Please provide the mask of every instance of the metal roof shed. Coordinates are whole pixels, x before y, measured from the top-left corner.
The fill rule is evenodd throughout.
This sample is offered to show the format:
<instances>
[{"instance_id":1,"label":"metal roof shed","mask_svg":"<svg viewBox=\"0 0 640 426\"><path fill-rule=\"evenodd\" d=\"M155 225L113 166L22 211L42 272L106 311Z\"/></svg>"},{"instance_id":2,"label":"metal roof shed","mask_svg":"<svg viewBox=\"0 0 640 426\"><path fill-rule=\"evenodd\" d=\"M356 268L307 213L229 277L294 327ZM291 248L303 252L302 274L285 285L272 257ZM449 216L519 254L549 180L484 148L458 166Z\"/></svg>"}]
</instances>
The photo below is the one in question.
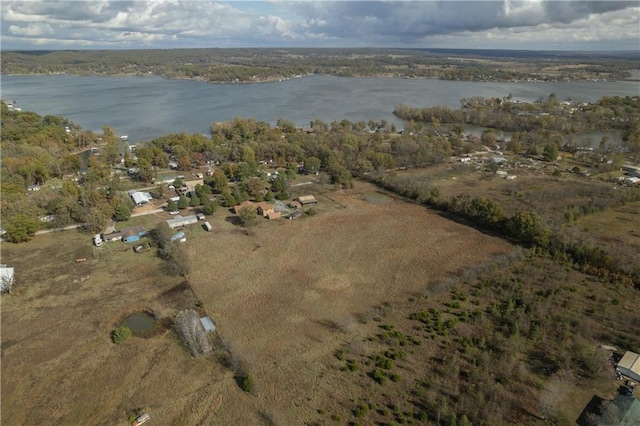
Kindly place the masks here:
<instances>
[{"instance_id":1,"label":"metal roof shed","mask_svg":"<svg viewBox=\"0 0 640 426\"><path fill-rule=\"evenodd\" d=\"M640 355L631 351L627 351L619 362L618 361L617 369L621 374L627 377L636 381L640 381Z\"/></svg>"},{"instance_id":2,"label":"metal roof shed","mask_svg":"<svg viewBox=\"0 0 640 426\"><path fill-rule=\"evenodd\" d=\"M215 331L216 328L211 318L207 316L208 317L204 317L200 318L200 321L203 327L207 332L211 332Z\"/></svg>"}]
</instances>

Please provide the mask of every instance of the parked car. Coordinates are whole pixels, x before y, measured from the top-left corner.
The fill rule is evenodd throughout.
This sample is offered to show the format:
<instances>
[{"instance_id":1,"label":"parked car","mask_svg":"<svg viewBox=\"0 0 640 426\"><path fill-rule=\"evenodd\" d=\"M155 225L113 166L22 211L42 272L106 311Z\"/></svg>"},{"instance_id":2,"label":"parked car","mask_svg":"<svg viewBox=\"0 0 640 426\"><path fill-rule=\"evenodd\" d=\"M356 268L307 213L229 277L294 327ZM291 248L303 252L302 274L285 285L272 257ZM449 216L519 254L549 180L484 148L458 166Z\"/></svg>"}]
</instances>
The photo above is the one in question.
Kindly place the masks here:
<instances>
[{"instance_id":1,"label":"parked car","mask_svg":"<svg viewBox=\"0 0 640 426\"><path fill-rule=\"evenodd\" d=\"M633 387L625 385L622 385L620 388L620 394L626 396L633 396L634 391Z\"/></svg>"}]
</instances>

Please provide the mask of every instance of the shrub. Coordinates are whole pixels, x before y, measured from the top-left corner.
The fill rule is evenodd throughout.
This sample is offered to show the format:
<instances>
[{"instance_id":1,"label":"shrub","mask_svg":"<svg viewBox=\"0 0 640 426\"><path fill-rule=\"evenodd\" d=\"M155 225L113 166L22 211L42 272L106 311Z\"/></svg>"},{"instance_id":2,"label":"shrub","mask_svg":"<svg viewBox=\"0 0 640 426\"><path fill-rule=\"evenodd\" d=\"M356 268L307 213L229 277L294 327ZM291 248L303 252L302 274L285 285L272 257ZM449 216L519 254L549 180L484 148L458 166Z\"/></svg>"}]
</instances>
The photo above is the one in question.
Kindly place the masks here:
<instances>
[{"instance_id":1,"label":"shrub","mask_svg":"<svg viewBox=\"0 0 640 426\"><path fill-rule=\"evenodd\" d=\"M255 382L254 377L250 374L246 373L241 379L240 385L242 390L249 393L253 393L255 390Z\"/></svg>"},{"instance_id":2,"label":"shrub","mask_svg":"<svg viewBox=\"0 0 640 426\"><path fill-rule=\"evenodd\" d=\"M367 414L369 410L369 405L366 403L362 403L364 404L359 404L354 411L354 415L357 417L362 417Z\"/></svg>"},{"instance_id":3,"label":"shrub","mask_svg":"<svg viewBox=\"0 0 640 426\"><path fill-rule=\"evenodd\" d=\"M130 337L131 337L132 333L130 329L126 326L122 325L116 329L112 332L112 339L113 343L118 344L122 343Z\"/></svg>"}]
</instances>

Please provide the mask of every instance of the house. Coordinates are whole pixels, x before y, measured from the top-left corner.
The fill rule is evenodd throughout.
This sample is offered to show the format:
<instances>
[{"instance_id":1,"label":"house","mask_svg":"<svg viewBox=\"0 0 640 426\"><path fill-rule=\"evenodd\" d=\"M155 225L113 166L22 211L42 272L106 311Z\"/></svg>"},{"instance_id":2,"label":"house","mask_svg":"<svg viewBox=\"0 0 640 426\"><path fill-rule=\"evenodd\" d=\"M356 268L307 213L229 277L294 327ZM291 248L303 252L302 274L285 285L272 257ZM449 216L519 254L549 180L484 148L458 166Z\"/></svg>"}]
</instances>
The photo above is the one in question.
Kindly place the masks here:
<instances>
[{"instance_id":1,"label":"house","mask_svg":"<svg viewBox=\"0 0 640 426\"><path fill-rule=\"evenodd\" d=\"M281 218L282 214L282 213L278 211L275 211L268 213L267 216L266 216L268 220L273 220Z\"/></svg>"},{"instance_id":2,"label":"house","mask_svg":"<svg viewBox=\"0 0 640 426\"><path fill-rule=\"evenodd\" d=\"M296 199L302 206L313 204L317 204L317 201L313 195L308 195L304 196L301 196Z\"/></svg>"},{"instance_id":3,"label":"house","mask_svg":"<svg viewBox=\"0 0 640 426\"><path fill-rule=\"evenodd\" d=\"M619 362L616 368L617 371L624 376L629 378L637 382L640 382L640 355L631 351L627 351Z\"/></svg>"},{"instance_id":4,"label":"house","mask_svg":"<svg viewBox=\"0 0 640 426\"><path fill-rule=\"evenodd\" d=\"M8 267L5 265L0 265L0 292L10 292L12 286L14 282L14 267Z\"/></svg>"},{"instance_id":5,"label":"house","mask_svg":"<svg viewBox=\"0 0 640 426\"><path fill-rule=\"evenodd\" d=\"M259 215L266 218L270 214L275 212L274 206L271 205L267 203L257 203L256 206L258 215Z\"/></svg>"},{"instance_id":6,"label":"house","mask_svg":"<svg viewBox=\"0 0 640 426\"><path fill-rule=\"evenodd\" d=\"M107 242L119 241L122 240L122 232L120 231L114 231L116 232L106 233L108 234L103 234L102 239Z\"/></svg>"},{"instance_id":7,"label":"house","mask_svg":"<svg viewBox=\"0 0 640 426\"><path fill-rule=\"evenodd\" d=\"M212 231L212 227L210 223L208 222L204 222L203 225L203 229L204 227L205 231L210 232Z\"/></svg>"},{"instance_id":8,"label":"house","mask_svg":"<svg viewBox=\"0 0 640 426\"><path fill-rule=\"evenodd\" d=\"M128 193L137 207L140 207L147 204L153 199L151 195L147 192L141 192L133 190Z\"/></svg>"},{"instance_id":9,"label":"house","mask_svg":"<svg viewBox=\"0 0 640 426\"><path fill-rule=\"evenodd\" d=\"M132 226L121 230L121 234L123 242L134 242L139 241L141 236L145 235L146 233L143 226L138 225L136 226Z\"/></svg>"},{"instance_id":10,"label":"house","mask_svg":"<svg viewBox=\"0 0 640 426\"><path fill-rule=\"evenodd\" d=\"M186 242L186 236L184 232L182 231L179 232L175 234L171 237L171 241L178 241L182 243L182 242Z\"/></svg>"},{"instance_id":11,"label":"house","mask_svg":"<svg viewBox=\"0 0 640 426\"><path fill-rule=\"evenodd\" d=\"M27 191L31 192L38 191L42 188L41 187L40 185L31 185L27 186Z\"/></svg>"},{"instance_id":12,"label":"house","mask_svg":"<svg viewBox=\"0 0 640 426\"><path fill-rule=\"evenodd\" d=\"M190 215L186 216L176 215L175 218L166 221L168 225L169 225L171 229L175 229L179 227L187 226L198 222L198 219L196 215Z\"/></svg>"}]
</instances>

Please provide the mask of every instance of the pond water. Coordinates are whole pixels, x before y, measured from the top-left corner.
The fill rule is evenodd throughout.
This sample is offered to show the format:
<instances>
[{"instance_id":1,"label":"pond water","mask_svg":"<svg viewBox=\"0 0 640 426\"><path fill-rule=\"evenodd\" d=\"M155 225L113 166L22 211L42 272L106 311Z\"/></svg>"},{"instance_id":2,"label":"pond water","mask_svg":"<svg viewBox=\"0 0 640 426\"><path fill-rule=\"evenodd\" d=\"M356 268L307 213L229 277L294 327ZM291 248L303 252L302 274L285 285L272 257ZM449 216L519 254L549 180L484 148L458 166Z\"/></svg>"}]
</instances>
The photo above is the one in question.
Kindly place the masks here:
<instances>
[{"instance_id":1,"label":"pond water","mask_svg":"<svg viewBox=\"0 0 640 426\"><path fill-rule=\"evenodd\" d=\"M146 313L142 312L134 314L129 317L124 321L124 325L128 327L133 333L138 334L143 334L150 331L155 327L156 321L153 317Z\"/></svg>"},{"instance_id":2,"label":"pond water","mask_svg":"<svg viewBox=\"0 0 640 426\"><path fill-rule=\"evenodd\" d=\"M371 192L373 193L368 193L364 195L365 200L371 203L378 204L384 203L390 200L391 199L387 196L381 193L377 192Z\"/></svg>"}]
</instances>

